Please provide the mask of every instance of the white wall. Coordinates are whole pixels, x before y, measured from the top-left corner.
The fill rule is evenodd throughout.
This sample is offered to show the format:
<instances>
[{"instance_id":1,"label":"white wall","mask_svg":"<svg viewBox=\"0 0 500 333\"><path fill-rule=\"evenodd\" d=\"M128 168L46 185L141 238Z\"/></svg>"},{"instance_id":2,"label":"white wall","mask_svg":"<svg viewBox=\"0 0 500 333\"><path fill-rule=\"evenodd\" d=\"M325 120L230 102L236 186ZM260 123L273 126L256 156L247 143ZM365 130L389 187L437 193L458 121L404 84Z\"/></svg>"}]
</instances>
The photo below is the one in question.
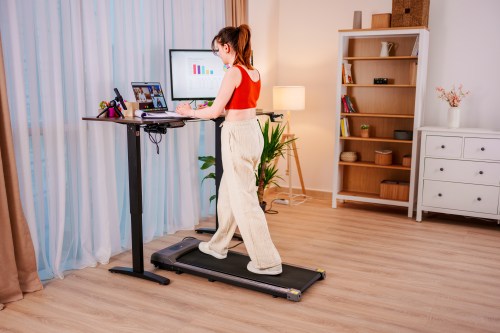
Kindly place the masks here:
<instances>
[{"instance_id":1,"label":"white wall","mask_svg":"<svg viewBox=\"0 0 500 333\"><path fill-rule=\"evenodd\" d=\"M267 110L272 110L272 87L275 83L277 79L278 67L277 61L278 47L278 16L279 0L249 0L249 24L251 28L252 38L252 44L254 64L261 74L262 83L258 107Z\"/></svg>"},{"instance_id":2,"label":"white wall","mask_svg":"<svg viewBox=\"0 0 500 333\"><path fill-rule=\"evenodd\" d=\"M306 85L306 111L292 113L292 130L299 138L297 143L306 189L331 191L333 179L333 147L334 109L335 82L338 44L338 30L352 28L353 11L363 10L363 28L371 27L371 14L392 12L392 0L249 0L249 22L253 30L253 48L255 52L255 64L264 74L263 89L259 107L270 111L272 107L272 85ZM462 83L471 93L462 104L464 111L462 122L463 126L493 128L500 129L500 106L493 100L498 92L500 72L500 45L499 41L500 21L496 17L500 10L500 0L432 0L429 20L430 46L427 91L424 109L424 124L445 126L447 105L436 97L435 86L449 87L454 83ZM294 166L292 187L300 186ZM280 171L286 167L281 162Z\"/></svg>"},{"instance_id":3,"label":"white wall","mask_svg":"<svg viewBox=\"0 0 500 333\"><path fill-rule=\"evenodd\" d=\"M446 112L448 108L445 102L437 98L435 90L436 86L442 86L448 89L454 84L463 83L465 89L471 91L471 95L465 98L461 106L461 127L476 127L500 130L500 105L498 97L500 93L500 20L498 16L500 12L500 1L496 0L437 0L431 1L429 22L430 36L428 76L424 120L425 125L446 126Z\"/></svg>"}]
</instances>

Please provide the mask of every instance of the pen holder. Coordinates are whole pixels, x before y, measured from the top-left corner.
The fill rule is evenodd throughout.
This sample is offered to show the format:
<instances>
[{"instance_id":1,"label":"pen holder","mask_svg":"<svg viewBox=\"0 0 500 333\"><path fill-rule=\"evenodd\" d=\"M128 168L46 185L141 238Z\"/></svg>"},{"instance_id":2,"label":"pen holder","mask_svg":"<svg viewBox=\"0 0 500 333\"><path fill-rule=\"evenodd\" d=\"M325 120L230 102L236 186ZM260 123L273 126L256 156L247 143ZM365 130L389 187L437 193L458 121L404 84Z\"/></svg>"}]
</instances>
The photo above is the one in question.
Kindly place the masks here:
<instances>
[{"instance_id":1,"label":"pen holder","mask_svg":"<svg viewBox=\"0 0 500 333\"><path fill-rule=\"evenodd\" d=\"M125 102L125 104L127 108L127 110L122 110L122 112L125 118L133 118L134 116L134 111L138 109L139 107L139 103L137 102Z\"/></svg>"}]
</instances>

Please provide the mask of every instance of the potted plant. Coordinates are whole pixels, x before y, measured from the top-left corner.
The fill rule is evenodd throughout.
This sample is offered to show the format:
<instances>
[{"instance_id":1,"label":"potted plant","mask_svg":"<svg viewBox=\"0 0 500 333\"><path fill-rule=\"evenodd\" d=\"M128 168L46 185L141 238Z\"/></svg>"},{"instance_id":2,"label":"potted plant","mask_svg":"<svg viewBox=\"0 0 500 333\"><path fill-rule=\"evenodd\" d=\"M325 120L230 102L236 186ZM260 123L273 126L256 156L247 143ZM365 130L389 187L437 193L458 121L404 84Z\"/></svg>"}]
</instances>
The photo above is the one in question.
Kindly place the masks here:
<instances>
[{"instance_id":1,"label":"potted plant","mask_svg":"<svg viewBox=\"0 0 500 333\"><path fill-rule=\"evenodd\" d=\"M360 128L361 130L361 137L366 138L370 137L369 136L369 131L370 125L366 124L361 124Z\"/></svg>"},{"instance_id":2,"label":"potted plant","mask_svg":"<svg viewBox=\"0 0 500 333\"><path fill-rule=\"evenodd\" d=\"M215 157L213 156L200 156L199 155L198 160L204 163L202 165L200 168L201 170L205 170L213 166L215 166ZM202 180L202 184L207 179L216 179L215 172L211 172L205 176ZM210 203L217 197L214 193L210 198Z\"/></svg>"},{"instance_id":3,"label":"potted plant","mask_svg":"<svg viewBox=\"0 0 500 333\"><path fill-rule=\"evenodd\" d=\"M261 130L263 135L264 143L263 151L261 156L261 160L256 171L256 184L258 187L257 193L260 206L265 212L266 203L264 200L264 193L266 188L272 184L273 184L279 187L279 185L276 181L281 178L277 173L278 171L273 162L278 156L283 156L289 144L297 138L295 138L288 140L281 140L285 127L286 126L279 123L274 127L272 129L268 119L263 126L261 124Z\"/></svg>"}]
</instances>

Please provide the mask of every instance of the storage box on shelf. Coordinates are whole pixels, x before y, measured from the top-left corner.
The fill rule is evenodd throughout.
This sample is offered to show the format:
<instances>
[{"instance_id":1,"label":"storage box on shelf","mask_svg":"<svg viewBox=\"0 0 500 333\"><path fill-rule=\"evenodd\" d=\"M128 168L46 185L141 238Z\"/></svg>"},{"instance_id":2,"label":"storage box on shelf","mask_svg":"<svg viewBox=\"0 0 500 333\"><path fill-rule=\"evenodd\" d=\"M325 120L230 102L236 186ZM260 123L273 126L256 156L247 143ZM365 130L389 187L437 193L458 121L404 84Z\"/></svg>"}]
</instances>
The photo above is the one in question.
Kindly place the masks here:
<instances>
[{"instance_id":1,"label":"storage box on shelf","mask_svg":"<svg viewBox=\"0 0 500 333\"><path fill-rule=\"evenodd\" d=\"M417 208L417 221L422 221L422 211L428 211L460 215L495 219L500 220L500 132L480 129L451 129L432 127L421 127L420 151L419 186Z\"/></svg>"},{"instance_id":2,"label":"storage box on shelf","mask_svg":"<svg viewBox=\"0 0 500 333\"><path fill-rule=\"evenodd\" d=\"M425 89L429 33L427 29L413 28L393 29L340 30L339 55L336 98L336 123L340 124L340 117L347 117L350 136L345 137L341 135L340 126L336 126L334 160L333 208L337 206L337 200L348 200L408 207L408 216L412 216L415 199L414 193L416 176L415 171L416 163L412 159L410 165L406 164L408 156L416 156L417 143L414 139L420 124L423 95ZM381 196L381 183L385 180L409 183L408 196ZM392 150L392 163L388 165L375 163L375 151ZM351 72L354 82L350 84L342 84L342 65L345 60L351 65ZM356 151L358 158L356 162L343 162L339 157L342 151ZM382 42L390 42L395 44L388 57L380 57ZM348 95L354 107L355 112L347 112L342 99L343 95ZM368 124L370 128L370 137L366 138L361 137L360 128L361 124ZM395 131L413 133L409 138L403 139L399 136L395 137ZM388 84L374 84L374 78L388 78ZM418 47L418 55L412 55L416 43ZM416 82L413 76L416 69Z\"/></svg>"}]
</instances>

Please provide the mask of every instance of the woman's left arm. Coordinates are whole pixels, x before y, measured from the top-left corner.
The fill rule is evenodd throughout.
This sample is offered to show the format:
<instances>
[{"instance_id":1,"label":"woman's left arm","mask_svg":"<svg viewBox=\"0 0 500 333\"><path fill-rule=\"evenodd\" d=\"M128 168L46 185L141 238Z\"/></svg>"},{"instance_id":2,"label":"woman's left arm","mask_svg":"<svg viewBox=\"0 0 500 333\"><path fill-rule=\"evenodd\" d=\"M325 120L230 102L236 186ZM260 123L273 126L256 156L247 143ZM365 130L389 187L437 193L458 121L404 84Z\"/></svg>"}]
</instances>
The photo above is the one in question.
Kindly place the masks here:
<instances>
[{"instance_id":1,"label":"woman's left arm","mask_svg":"<svg viewBox=\"0 0 500 333\"><path fill-rule=\"evenodd\" d=\"M179 104L176 108L176 112L182 115L204 119L211 119L216 118L223 114L225 105L228 103L235 89L241 82L241 73L237 68L233 67L227 71L222 81L221 86L212 106L194 110L189 103L185 103Z\"/></svg>"}]
</instances>

